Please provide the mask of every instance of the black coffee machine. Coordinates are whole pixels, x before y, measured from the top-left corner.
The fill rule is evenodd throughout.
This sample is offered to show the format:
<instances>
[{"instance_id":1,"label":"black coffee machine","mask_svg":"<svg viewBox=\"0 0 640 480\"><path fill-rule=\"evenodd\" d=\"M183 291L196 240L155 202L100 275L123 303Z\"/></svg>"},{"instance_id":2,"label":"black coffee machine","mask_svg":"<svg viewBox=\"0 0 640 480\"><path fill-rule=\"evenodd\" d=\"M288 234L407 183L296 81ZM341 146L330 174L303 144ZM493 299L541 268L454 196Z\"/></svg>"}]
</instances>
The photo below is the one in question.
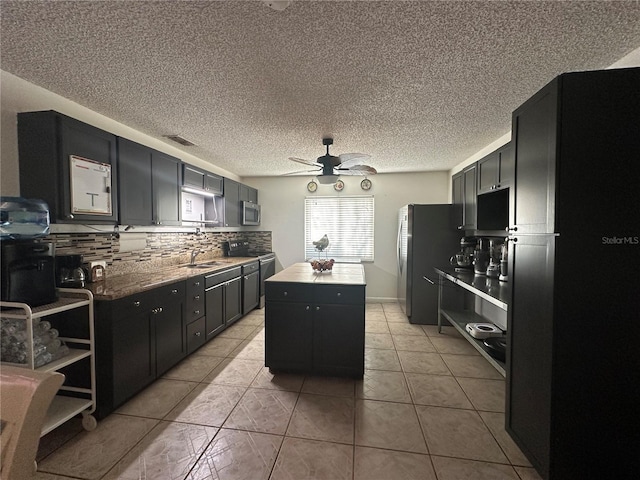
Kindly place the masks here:
<instances>
[{"instance_id":1,"label":"black coffee machine","mask_svg":"<svg viewBox=\"0 0 640 480\"><path fill-rule=\"evenodd\" d=\"M49 233L49 217L48 206L40 200L26 199L19 197L0 197L0 235L1 255L0 288L2 301L25 303L34 307L57 301L55 280L54 243L38 241Z\"/></svg>"},{"instance_id":2,"label":"black coffee machine","mask_svg":"<svg viewBox=\"0 0 640 480\"><path fill-rule=\"evenodd\" d=\"M39 243L31 241L23 241L15 242L2 241L1 281L2 301L26 303L32 307L54 302L57 298L54 271L54 244L49 242Z\"/></svg>"}]
</instances>

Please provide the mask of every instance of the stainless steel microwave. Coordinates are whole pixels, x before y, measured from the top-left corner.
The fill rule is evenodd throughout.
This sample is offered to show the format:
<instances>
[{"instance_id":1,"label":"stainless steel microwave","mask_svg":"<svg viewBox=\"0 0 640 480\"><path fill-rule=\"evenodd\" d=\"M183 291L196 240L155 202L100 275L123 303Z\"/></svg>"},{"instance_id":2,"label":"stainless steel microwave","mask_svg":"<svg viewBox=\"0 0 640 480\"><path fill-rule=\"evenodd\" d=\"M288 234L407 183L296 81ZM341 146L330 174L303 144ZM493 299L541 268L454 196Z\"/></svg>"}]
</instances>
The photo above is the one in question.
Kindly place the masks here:
<instances>
[{"instance_id":1,"label":"stainless steel microwave","mask_svg":"<svg viewBox=\"0 0 640 480\"><path fill-rule=\"evenodd\" d=\"M242 201L242 225L260 225L261 215L261 210L260 205L250 202Z\"/></svg>"}]
</instances>

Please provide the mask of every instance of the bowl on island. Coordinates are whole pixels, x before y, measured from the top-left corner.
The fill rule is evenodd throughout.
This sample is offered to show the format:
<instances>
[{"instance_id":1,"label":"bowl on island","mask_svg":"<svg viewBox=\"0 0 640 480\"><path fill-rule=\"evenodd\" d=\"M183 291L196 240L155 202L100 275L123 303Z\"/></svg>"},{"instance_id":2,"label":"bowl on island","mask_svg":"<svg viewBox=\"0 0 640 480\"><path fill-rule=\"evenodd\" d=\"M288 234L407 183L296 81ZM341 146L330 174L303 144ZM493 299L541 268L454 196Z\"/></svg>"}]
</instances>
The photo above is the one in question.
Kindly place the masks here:
<instances>
[{"instance_id":1,"label":"bowl on island","mask_svg":"<svg viewBox=\"0 0 640 480\"><path fill-rule=\"evenodd\" d=\"M310 262L310 266L311 264L313 270L319 272L328 271L332 270L332 268L334 264L334 259L331 259L327 260L311 260Z\"/></svg>"}]
</instances>

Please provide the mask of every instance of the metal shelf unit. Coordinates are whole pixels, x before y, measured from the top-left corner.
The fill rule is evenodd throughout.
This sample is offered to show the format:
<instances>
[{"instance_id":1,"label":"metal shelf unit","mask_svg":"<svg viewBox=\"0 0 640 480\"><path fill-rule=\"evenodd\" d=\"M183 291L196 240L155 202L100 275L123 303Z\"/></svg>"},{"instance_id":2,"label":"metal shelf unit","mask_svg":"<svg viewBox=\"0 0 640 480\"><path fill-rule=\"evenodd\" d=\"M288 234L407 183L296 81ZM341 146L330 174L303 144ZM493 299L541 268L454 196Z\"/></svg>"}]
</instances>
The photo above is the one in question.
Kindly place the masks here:
<instances>
[{"instance_id":1,"label":"metal shelf unit","mask_svg":"<svg viewBox=\"0 0 640 480\"><path fill-rule=\"evenodd\" d=\"M481 289L473 285L468 279L474 276L462 275L457 276L443 270L435 269L439 276L438 327L440 332L443 317L503 376L506 376L505 363L491 356L485 348L482 340L474 338L465 329L467 323L480 323L489 322L493 323L491 319L486 318L466 306L464 301L460 301L459 296L454 299L450 296L445 295L445 289L449 286L454 288L458 287L506 312L508 308L506 297L506 289L504 285L495 292L491 292L487 289Z\"/></svg>"},{"instance_id":2,"label":"metal shelf unit","mask_svg":"<svg viewBox=\"0 0 640 480\"><path fill-rule=\"evenodd\" d=\"M27 363L1 362L4 364L46 372L57 371L88 357L90 366L90 387L82 386L76 386L67 381L60 387L60 392L69 392L75 396L56 395L49 409L41 434L43 436L77 415L82 413L82 424L86 431L90 431L96 428L97 422L93 414L96 407L96 397L93 296L89 290L61 288L57 289L59 298L56 302L32 308L25 303L11 302L0 302L2 309L0 316L9 319L24 320L28 339L27 346ZM34 320L79 308L84 306L88 308L87 321L88 325L86 338L66 336L61 332L58 338L66 343L69 348L69 353L63 357L39 367L35 367L35 361L33 339Z\"/></svg>"}]
</instances>

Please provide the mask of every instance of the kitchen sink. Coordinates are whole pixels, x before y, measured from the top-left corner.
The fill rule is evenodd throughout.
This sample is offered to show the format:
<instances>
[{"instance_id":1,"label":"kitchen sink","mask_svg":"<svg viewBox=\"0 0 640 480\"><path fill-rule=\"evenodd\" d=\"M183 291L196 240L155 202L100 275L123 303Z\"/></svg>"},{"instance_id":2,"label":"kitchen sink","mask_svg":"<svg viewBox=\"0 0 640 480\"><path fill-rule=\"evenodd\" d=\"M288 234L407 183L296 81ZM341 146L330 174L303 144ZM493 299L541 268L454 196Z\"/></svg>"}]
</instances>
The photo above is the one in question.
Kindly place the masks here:
<instances>
[{"instance_id":1,"label":"kitchen sink","mask_svg":"<svg viewBox=\"0 0 640 480\"><path fill-rule=\"evenodd\" d=\"M182 265L182 267L191 268L209 268L213 266L224 265L224 263L222 262L205 262L207 263L191 264Z\"/></svg>"}]
</instances>

